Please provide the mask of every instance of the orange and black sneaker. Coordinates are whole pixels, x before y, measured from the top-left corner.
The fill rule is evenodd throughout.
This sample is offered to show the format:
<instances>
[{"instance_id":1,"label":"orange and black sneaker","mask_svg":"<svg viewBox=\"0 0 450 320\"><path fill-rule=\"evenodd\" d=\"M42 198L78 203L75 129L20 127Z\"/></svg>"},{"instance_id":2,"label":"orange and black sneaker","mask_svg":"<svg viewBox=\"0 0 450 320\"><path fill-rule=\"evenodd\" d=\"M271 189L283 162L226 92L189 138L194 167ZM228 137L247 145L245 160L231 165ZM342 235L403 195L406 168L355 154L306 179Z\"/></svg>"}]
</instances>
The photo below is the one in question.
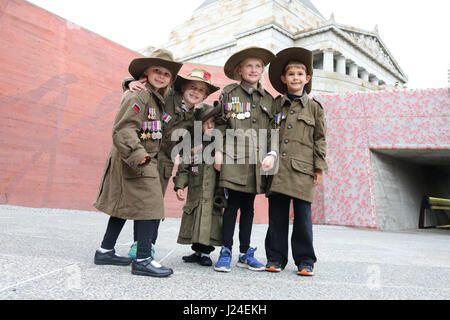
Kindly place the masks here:
<instances>
[{"instance_id":1,"label":"orange and black sneaker","mask_svg":"<svg viewBox=\"0 0 450 320\"><path fill-rule=\"evenodd\" d=\"M306 276L314 276L313 267L313 266L306 264L302 264L298 266L298 270L297 275Z\"/></svg>"},{"instance_id":2,"label":"orange and black sneaker","mask_svg":"<svg viewBox=\"0 0 450 320\"><path fill-rule=\"evenodd\" d=\"M282 270L281 264L277 262L268 262L266 265L266 266L265 270L269 272L281 272Z\"/></svg>"}]
</instances>

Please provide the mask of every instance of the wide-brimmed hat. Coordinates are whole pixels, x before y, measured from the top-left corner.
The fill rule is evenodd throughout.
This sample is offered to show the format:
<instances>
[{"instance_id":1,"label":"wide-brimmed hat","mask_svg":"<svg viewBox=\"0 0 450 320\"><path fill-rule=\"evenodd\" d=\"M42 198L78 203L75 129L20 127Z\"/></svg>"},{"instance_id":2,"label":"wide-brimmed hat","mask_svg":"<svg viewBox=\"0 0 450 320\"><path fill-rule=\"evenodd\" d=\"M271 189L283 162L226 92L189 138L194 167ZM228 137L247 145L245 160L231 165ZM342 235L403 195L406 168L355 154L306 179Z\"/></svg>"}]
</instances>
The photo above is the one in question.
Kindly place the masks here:
<instances>
[{"instance_id":1,"label":"wide-brimmed hat","mask_svg":"<svg viewBox=\"0 0 450 320\"><path fill-rule=\"evenodd\" d=\"M275 58L271 63L269 70L269 78L272 85L274 89L283 94L287 92L287 87L281 80L281 76L285 73L285 68L289 62L294 61L301 62L306 66L307 70L307 75L311 76L310 80L305 86L304 90L309 94L312 88L313 62L313 55L311 51L300 47L292 47L283 50L278 53Z\"/></svg>"},{"instance_id":2,"label":"wide-brimmed hat","mask_svg":"<svg viewBox=\"0 0 450 320\"><path fill-rule=\"evenodd\" d=\"M196 109L196 119L202 121L204 121L215 115L219 113L221 109L220 108L219 104L216 102L212 105L205 103L201 103Z\"/></svg>"},{"instance_id":3,"label":"wide-brimmed hat","mask_svg":"<svg viewBox=\"0 0 450 320\"><path fill-rule=\"evenodd\" d=\"M130 63L129 68L129 73L137 80L141 79L140 78L147 69L152 66L160 66L165 68L169 70L172 74L173 78L176 78L176 76L183 64L179 62L174 61L173 55L170 51L163 49L158 49L153 51L150 57L144 58L139 58L135 59Z\"/></svg>"},{"instance_id":4,"label":"wide-brimmed hat","mask_svg":"<svg viewBox=\"0 0 450 320\"><path fill-rule=\"evenodd\" d=\"M181 92L182 87L185 82L190 81L197 81L202 82L206 84L209 92L208 95L220 89L219 87L215 86L211 83L211 74L205 70L200 68L194 68L190 73L185 76L178 75L177 79L175 80L174 85L175 90Z\"/></svg>"},{"instance_id":5,"label":"wide-brimmed hat","mask_svg":"<svg viewBox=\"0 0 450 320\"><path fill-rule=\"evenodd\" d=\"M241 62L248 58L258 58L262 60L266 67L276 56L270 51L266 49L258 47L250 47L237 52L230 57L227 61L224 66L224 71L226 76L231 79L239 81L241 80L240 76L236 73L236 69Z\"/></svg>"}]
</instances>

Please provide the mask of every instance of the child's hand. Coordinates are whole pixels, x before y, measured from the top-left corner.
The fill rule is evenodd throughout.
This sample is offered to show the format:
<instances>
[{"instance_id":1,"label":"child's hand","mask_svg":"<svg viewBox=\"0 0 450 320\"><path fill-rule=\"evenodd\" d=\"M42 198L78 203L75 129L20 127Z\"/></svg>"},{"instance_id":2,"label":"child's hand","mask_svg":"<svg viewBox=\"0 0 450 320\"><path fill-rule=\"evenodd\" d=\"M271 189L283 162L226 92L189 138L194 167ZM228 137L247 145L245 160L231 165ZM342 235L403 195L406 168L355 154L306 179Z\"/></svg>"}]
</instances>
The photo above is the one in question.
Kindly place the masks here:
<instances>
[{"instance_id":1,"label":"child's hand","mask_svg":"<svg viewBox=\"0 0 450 320\"><path fill-rule=\"evenodd\" d=\"M146 157L138 164L141 165L142 165L146 163L150 158L151 157L146 156L148 157Z\"/></svg>"},{"instance_id":2,"label":"child's hand","mask_svg":"<svg viewBox=\"0 0 450 320\"><path fill-rule=\"evenodd\" d=\"M268 171L272 169L274 165L275 159L275 157L273 155L269 155L265 157L261 165L261 166L264 171Z\"/></svg>"},{"instance_id":3,"label":"child's hand","mask_svg":"<svg viewBox=\"0 0 450 320\"><path fill-rule=\"evenodd\" d=\"M318 186L318 185L322 184L323 179L323 175L321 170L317 170L315 171L314 180L314 186Z\"/></svg>"},{"instance_id":4,"label":"child's hand","mask_svg":"<svg viewBox=\"0 0 450 320\"><path fill-rule=\"evenodd\" d=\"M183 201L185 200L184 191L183 189L177 189L176 194L177 198L179 201Z\"/></svg>"},{"instance_id":5,"label":"child's hand","mask_svg":"<svg viewBox=\"0 0 450 320\"><path fill-rule=\"evenodd\" d=\"M221 171L221 167L223 162L223 153L220 151L216 151L215 154L214 168L218 171L220 172Z\"/></svg>"},{"instance_id":6,"label":"child's hand","mask_svg":"<svg viewBox=\"0 0 450 320\"><path fill-rule=\"evenodd\" d=\"M144 79L137 81L133 81L129 84L129 88L131 92L144 90L146 89L145 85L146 81L146 79ZM142 82L143 81L145 82Z\"/></svg>"}]
</instances>

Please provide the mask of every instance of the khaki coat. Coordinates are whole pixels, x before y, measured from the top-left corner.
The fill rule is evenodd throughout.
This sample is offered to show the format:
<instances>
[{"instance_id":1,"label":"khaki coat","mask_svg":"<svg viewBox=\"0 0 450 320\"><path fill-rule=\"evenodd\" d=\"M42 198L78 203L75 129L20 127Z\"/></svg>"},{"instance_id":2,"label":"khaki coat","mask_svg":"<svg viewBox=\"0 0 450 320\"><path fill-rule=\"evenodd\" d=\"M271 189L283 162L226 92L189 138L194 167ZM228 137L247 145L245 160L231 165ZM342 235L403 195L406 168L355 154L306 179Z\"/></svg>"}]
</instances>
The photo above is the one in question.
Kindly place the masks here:
<instances>
[{"instance_id":1,"label":"khaki coat","mask_svg":"<svg viewBox=\"0 0 450 320\"><path fill-rule=\"evenodd\" d=\"M327 171L326 154L326 128L323 108L319 102L311 98L305 93L303 97L290 101L286 95L277 97L274 102L275 118L278 113L281 113L281 121L279 127L279 135L278 168L277 173L269 178L267 195L278 193L286 195L309 202L313 201L314 195L313 186L315 170L319 169L325 172Z\"/></svg>"},{"instance_id":2,"label":"khaki coat","mask_svg":"<svg viewBox=\"0 0 450 320\"><path fill-rule=\"evenodd\" d=\"M187 185L188 189L186 203L183 208L183 212L179 234L177 242L183 244L199 243L204 245L213 246L222 246L222 220L223 210L226 206L226 202L223 188L218 186L219 174L215 169L213 165L203 164L198 165L190 164L183 164L179 165L176 176L174 178L174 189L184 189Z\"/></svg>"},{"instance_id":3,"label":"khaki coat","mask_svg":"<svg viewBox=\"0 0 450 320\"><path fill-rule=\"evenodd\" d=\"M233 84L229 85L224 88L220 97L221 113L216 121L216 128L224 134L223 162L220 177L220 186L229 189L242 192L258 194L265 192L266 184L266 176L261 168L261 162L270 150L270 132L273 115L272 109L273 97L258 84L258 89L254 89L244 82L240 84ZM230 103L238 98L241 103L250 103L250 117L240 120L234 117L227 117L227 113L231 113L225 110L226 103ZM260 129L266 129L264 148L260 146ZM231 135L226 129L243 130L240 132L235 130L231 137L232 145L227 146L227 136ZM244 143L242 141L243 133L248 133ZM244 153L237 152L241 148L245 149Z\"/></svg>"},{"instance_id":4,"label":"khaki coat","mask_svg":"<svg viewBox=\"0 0 450 320\"><path fill-rule=\"evenodd\" d=\"M160 183L156 158L160 150L161 140L153 139L144 140L140 138L139 132L144 121L148 121L149 108L155 108L157 120L161 120L164 110L164 99L147 84L147 89L139 92L125 92L113 125L112 139L113 143L104 170L97 198L93 205L99 210L117 218L136 220L164 219L163 197ZM138 165L145 157L149 157L148 161L142 165Z\"/></svg>"}]
</instances>

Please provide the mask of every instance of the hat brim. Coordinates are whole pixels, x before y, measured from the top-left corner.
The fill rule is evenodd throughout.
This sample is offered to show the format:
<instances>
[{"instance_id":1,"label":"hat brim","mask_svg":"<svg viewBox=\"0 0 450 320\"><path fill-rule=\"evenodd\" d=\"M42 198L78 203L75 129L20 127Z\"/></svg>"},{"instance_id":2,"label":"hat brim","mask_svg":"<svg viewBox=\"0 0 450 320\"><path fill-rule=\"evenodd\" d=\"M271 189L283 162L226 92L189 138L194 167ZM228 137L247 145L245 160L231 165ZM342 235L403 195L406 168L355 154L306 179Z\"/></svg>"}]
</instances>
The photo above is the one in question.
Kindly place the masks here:
<instances>
[{"instance_id":1,"label":"hat brim","mask_svg":"<svg viewBox=\"0 0 450 320\"><path fill-rule=\"evenodd\" d=\"M163 67L167 69L172 73L172 77L175 78L181 68L183 64L176 62L158 58L137 58L132 61L129 66L129 73L137 80L141 79L140 78L149 67L154 66L159 66Z\"/></svg>"},{"instance_id":2,"label":"hat brim","mask_svg":"<svg viewBox=\"0 0 450 320\"><path fill-rule=\"evenodd\" d=\"M258 58L262 60L266 67L276 56L270 51L266 49L257 47L251 47L246 49L239 51L232 55L227 61L224 66L224 72L227 77L233 80L241 80L240 76L235 73L237 66L243 61L248 58Z\"/></svg>"},{"instance_id":3,"label":"hat brim","mask_svg":"<svg viewBox=\"0 0 450 320\"><path fill-rule=\"evenodd\" d=\"M189 81L196 81L201 82L207 85L209 93L207 94L209 95L219 90L220 88L209 83L203 79L202 79L198 77L186 77L179 75L178 74L177 78L174 83L174 89L179 92L183 91L182 90L183 84Z\"/></svg>"},{"instance_id":4,"label":"hat brim","mask_svg":"<svg viewBox=\"0 0 450 320\"><path fill-rule=\"evenodd\" d=\"M305 86L305 91L309 94L312 88L313 62L313 55L311 51L306 49L297 47L293 47L281 51L277 54L275 59L271 63L269 69L269 78L272 85L275 90L282 94L287 93L287 86L281 81L281 77L287 64L291 61L297 61L302 63L306 66L307 70L307 75L311 76L310 80Z\"/></svg>"},{"instance_id":5,"label":"hat brim","mask_svg":"<svg viewBox=\"0 0 450 320\"><path fill-rule=\"evenodd\" d=\"M220 113L220 106L215 104L216 105L211 105L204 103L202 104L203 108L207 108L207 110L198 110L198 118L200 121L204 121Z\"/></svg>"}]
</instances>

